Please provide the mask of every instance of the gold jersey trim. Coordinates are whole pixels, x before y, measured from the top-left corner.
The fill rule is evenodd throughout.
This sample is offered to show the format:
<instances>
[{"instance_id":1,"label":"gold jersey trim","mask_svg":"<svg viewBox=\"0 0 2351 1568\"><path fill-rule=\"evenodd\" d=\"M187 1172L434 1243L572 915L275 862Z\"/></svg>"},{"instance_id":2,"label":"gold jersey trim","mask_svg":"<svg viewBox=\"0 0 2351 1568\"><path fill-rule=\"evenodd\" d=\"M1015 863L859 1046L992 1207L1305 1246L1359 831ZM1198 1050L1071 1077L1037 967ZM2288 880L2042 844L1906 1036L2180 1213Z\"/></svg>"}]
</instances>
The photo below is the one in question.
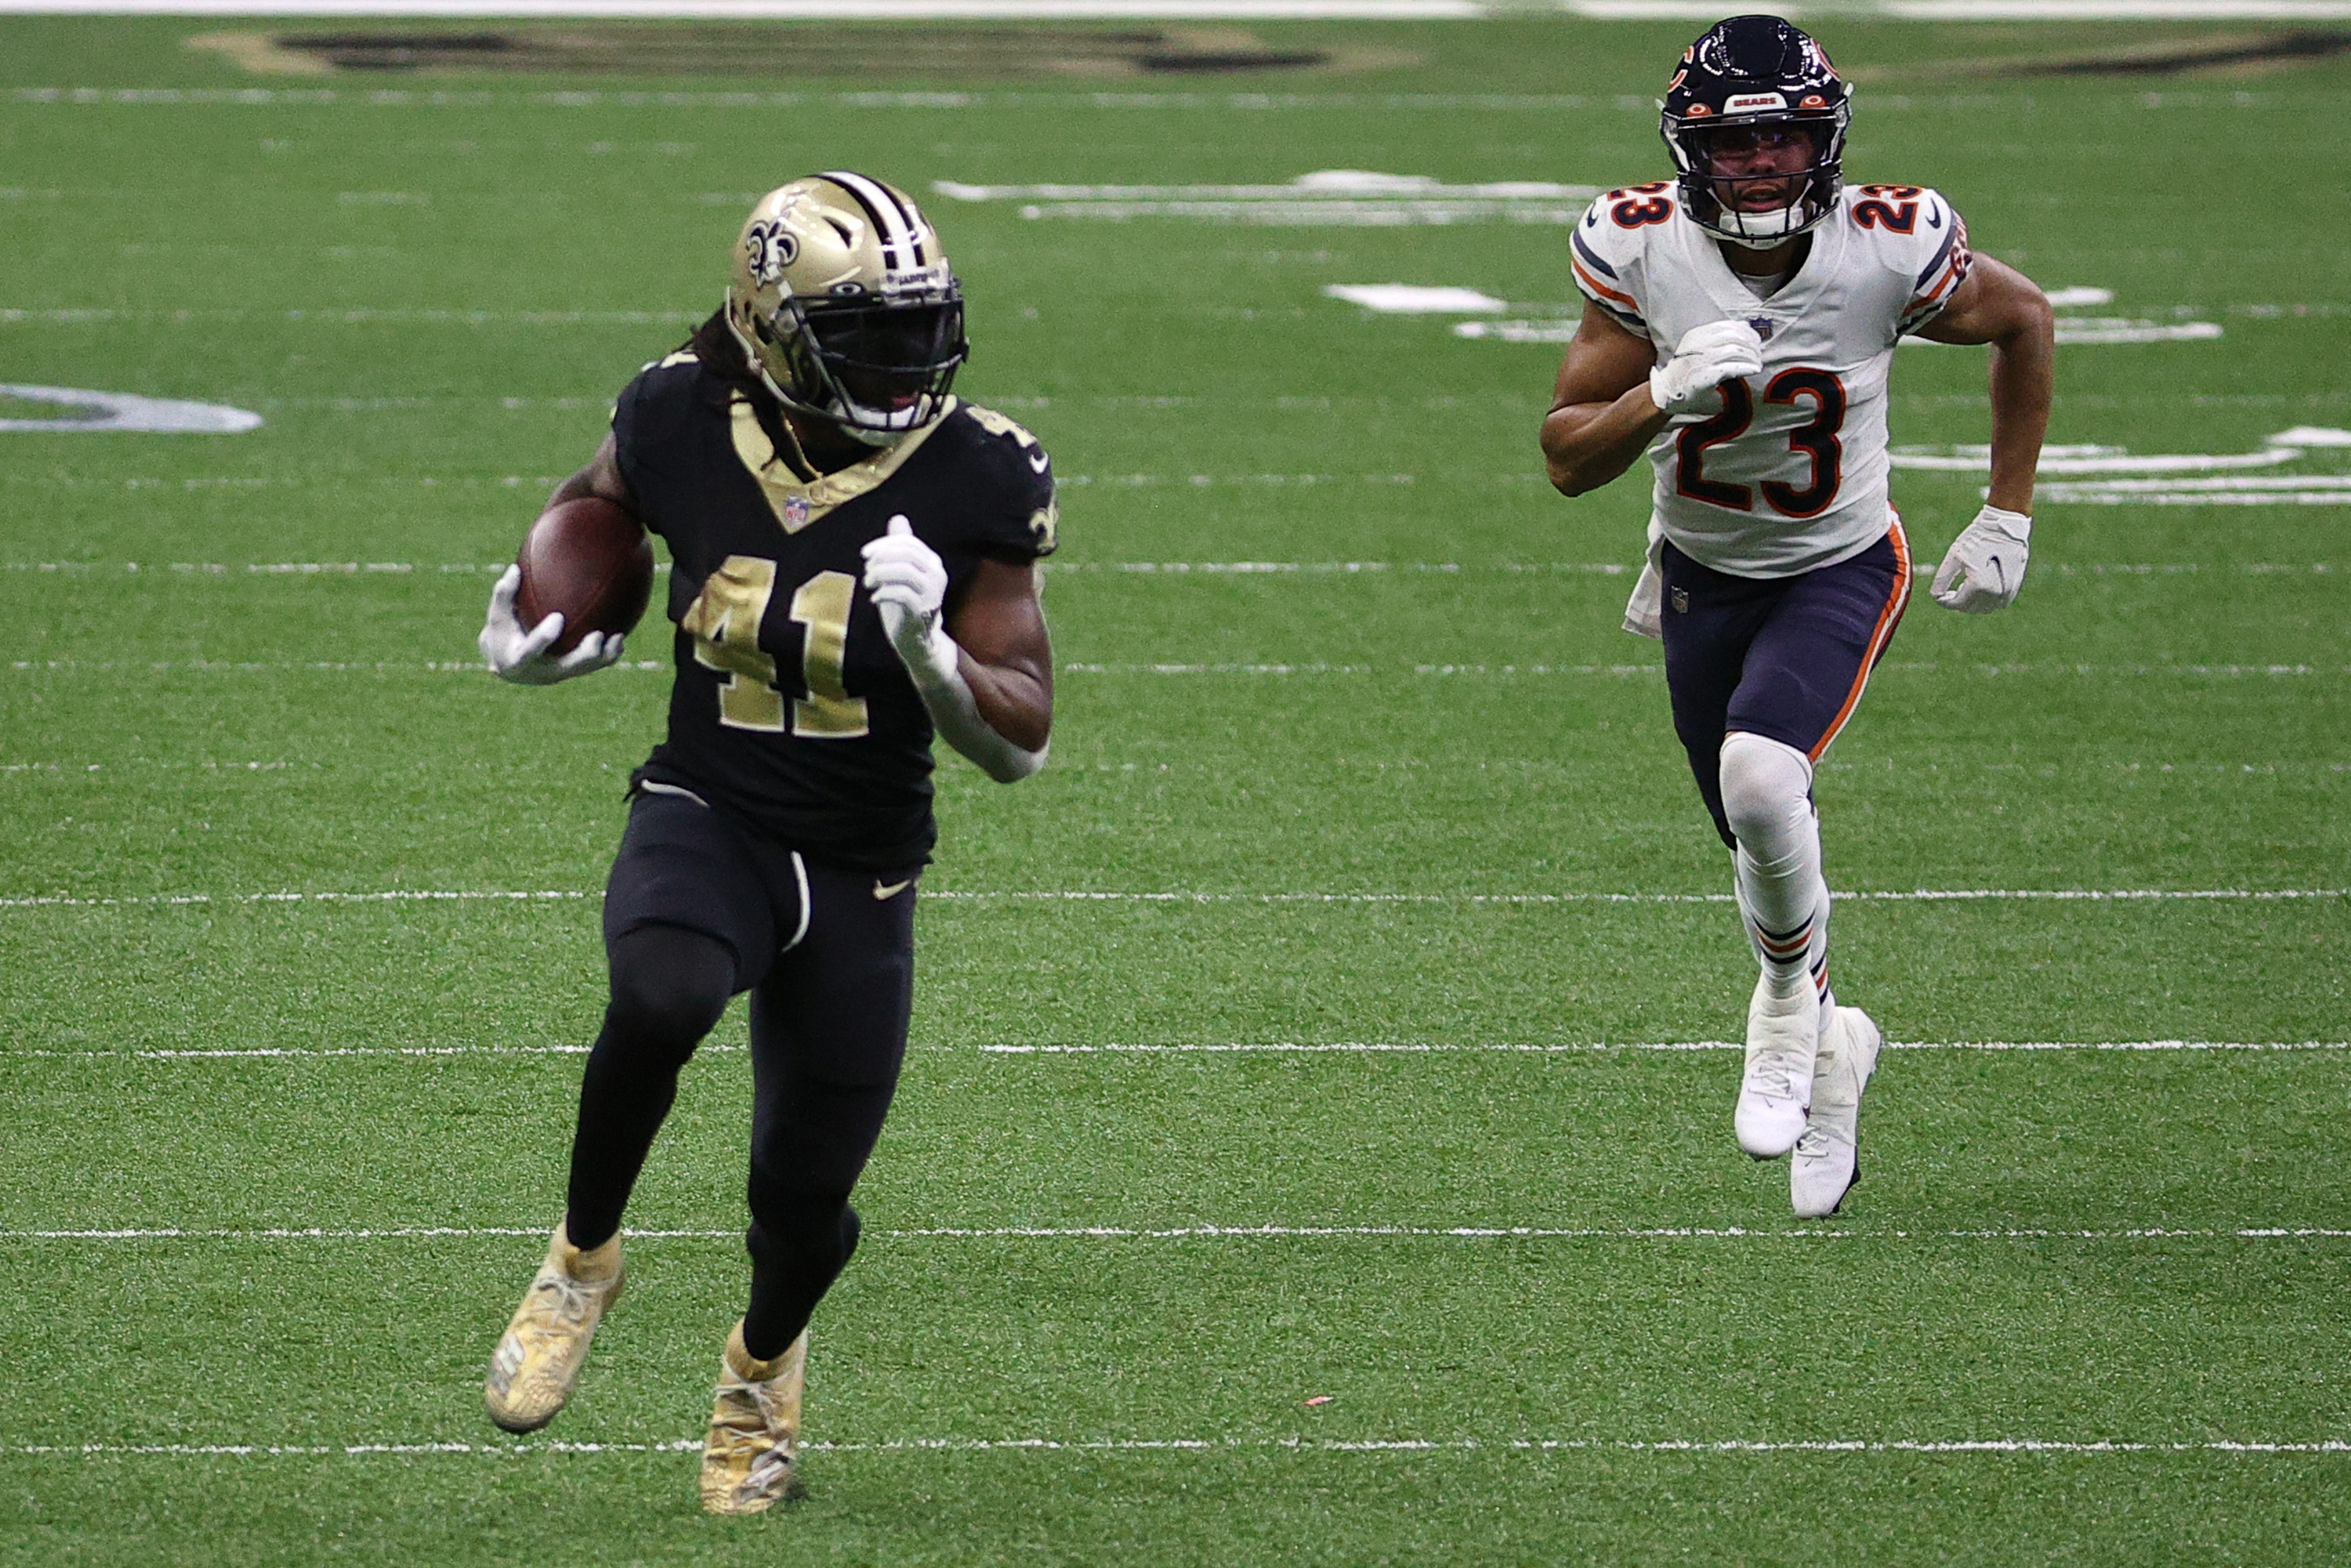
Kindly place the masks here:
<instances>
[{"instance_id":1,"label":"gold jersey trim","mask_svg":"<svg viewBox=\"0 0 2351 1568\"><path fill-rule=\"evenodd\" d=\"M871 457L840 470L802 481L787 456L777 450L744 392L733 391L729 399L730 429L736 454L758 483L773 514L787 534L795 534L836 508L879 487L956 413L959 401L949 395L939 417Z\"/></svg>"}]
</instances>

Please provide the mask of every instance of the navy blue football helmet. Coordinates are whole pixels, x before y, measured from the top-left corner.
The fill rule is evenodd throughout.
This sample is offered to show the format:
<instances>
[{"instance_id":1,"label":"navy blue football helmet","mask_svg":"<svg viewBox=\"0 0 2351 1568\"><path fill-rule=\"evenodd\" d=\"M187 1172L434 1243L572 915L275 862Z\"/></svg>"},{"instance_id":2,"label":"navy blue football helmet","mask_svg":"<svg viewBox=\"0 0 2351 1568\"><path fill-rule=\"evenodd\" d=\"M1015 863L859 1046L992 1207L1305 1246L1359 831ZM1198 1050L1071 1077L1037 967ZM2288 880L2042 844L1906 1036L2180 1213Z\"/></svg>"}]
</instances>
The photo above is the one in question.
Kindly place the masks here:
<instances>
[{"instance_id":1,"label":"navy blue football helmet","mask_svg":"<svg viewBox=\"0 0 2351 1568\"><path fill-rule=\"evenodd\" d=\"M1849 90L1815 39L1781 17L1758 15L1732 17L1711 27L1684 53L1662 106L1661 132L1677 167L1683 208L1694 221L1721 239L1754 249L1770 249L1810 230L1833 212L1841 184L1841 161L1849 117ZM1792 137L1809 143L1809 163L1794 172L1717 173L1713 160L1727 141L1750 147ZM1742 186L1792 178L1797 182L1792 200L1756 211L1739 194Z\"/></svg>"}]
</instances>

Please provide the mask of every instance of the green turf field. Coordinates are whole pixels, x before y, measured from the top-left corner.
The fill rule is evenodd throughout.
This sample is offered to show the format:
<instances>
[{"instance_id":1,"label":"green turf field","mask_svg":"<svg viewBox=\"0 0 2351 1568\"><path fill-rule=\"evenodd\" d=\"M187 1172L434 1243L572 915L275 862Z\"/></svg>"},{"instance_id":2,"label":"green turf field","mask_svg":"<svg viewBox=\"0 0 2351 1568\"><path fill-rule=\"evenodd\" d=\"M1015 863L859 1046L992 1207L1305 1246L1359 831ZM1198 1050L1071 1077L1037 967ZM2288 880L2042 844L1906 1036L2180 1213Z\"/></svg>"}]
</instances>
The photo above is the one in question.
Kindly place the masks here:
<instances>
[{"instance_id":1,"label":"green turf field","mask_svg":"<svg viewBox=\"0 0 2351 1568\"><path fill-rule=\"evenodd\" d=\"M750 1521L700 1517L692 1467L723 1334L740 1308L747 1075L737 1014L693 1071L631 1214L632 1279L568 1412L537 1441L506 1441L481 1414L483 1364L558 1213L579 1057L601 1008L596 894L668 686L658 666L523 691L471 666L485 592L549 486L594 448L611 393L717 301L725 249L751 195L796 172L846 163L905 185L1281 185L1320 169L1606 187L1663 173L1651 98L1696 24L1255 25L1255 42L1362 68L1112 78L898 68L885 30L829 31L824 75L256 75L185 38L256 23L0 21L0 380L231 404L266 420L241 435L0 432L0 1561L28 1563L2321 1563L2351 1539L2351 638L2343 446L2208 474L2284 484L2134 496L2091 471L2042 507L2031 585L2010 614L1962 620L1922 594L1819 786L1833 886L1840 981L1894 1039L1866 1108L1863 1186L1828 1225L1792 1226L1784 1174L1734 1149L1735 1052L1639 1048L1735 1036L1752 974L1717 849L1668 729L1657 648L1616 630L1646 507L1645 476L1571 504L1544 486L1533 440L1559 351L1326 298L1327 284L1470 287L1538 324L1568 309L1564 228L1540 221L1374 226L1021 214L1025 199L926 198L969 289L977 356L957 390L1029 423L1063 475L1063 544L1047 593L1061 674L1052 766L1017 790L946 762L908 1078L860 1198L868 1241L815 1325L806 1503ZM1946 27L1828 20L1823 41L1861 78L1849 175L1939 186L1989 251L2055 287L2112 291L2068 317L2221 334L2064 348L2053 443L2221 457L2351 422L2347 59L2180 75L2031 74L2022 62L2174 46L2196 28ZM1943 453L1986 436L1982 351L1921 347L1897 363L1894 440ZM1907 470L1895 495L1929 564L1977 507L1977 475ZM2097 1051L2168 1040L2309 1049Z\"/></svg>"}]
</instances>

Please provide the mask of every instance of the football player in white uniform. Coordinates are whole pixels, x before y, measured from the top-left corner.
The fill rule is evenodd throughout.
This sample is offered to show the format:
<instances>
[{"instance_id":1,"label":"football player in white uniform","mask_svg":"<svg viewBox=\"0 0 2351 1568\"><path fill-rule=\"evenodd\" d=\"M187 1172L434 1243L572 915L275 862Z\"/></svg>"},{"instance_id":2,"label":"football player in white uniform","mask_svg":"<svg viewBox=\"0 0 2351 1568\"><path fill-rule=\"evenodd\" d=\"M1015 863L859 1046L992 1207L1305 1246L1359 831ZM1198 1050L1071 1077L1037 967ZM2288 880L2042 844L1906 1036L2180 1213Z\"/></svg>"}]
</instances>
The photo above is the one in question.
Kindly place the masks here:
<instances>
[{"instance_id":1,"label":"football player in white uniform","mask_svg":"<svg viewBox=\"0 0 2351 1568\"><path fill-rule=\"evenodd\" d=\"M1901 617L1912 588L1909 549L1888 496L1886 383L1898 337L1991 346L1991 468L1989 501L1948 551L1931 585L1937 601L1966 612L1991 612L2015 600L2026 564L2033 478L2050 409L2054 326L2045 296L2018 271L1970 252L1964 223L1940 194L1919 186L1841 183L1849 91L1817 43L1782 18L1749 15L1718 24L1687 51L1668 85L1661 128L1679 178L1607 193L1573 231L1573 274L1587 302L1541 434L1550 480L1571 497L1614 480L1646 451L1655 472L1648 561L1627 611L1626 629L1663 639L1674 722L1717 830L1734 853L1737 896L1761 971L1749 1007L1744 1073L1733 1119L1739 1146L1760 1160L1790 1154L1792 1207L1807 1218L1834 1213L1856 1176L1858 1102L1882 1042L1865 1012L1834 1005L1826 963L1829 907L1812 791L1814 765L1852 715Z\"/></svg>"}]
</instances>

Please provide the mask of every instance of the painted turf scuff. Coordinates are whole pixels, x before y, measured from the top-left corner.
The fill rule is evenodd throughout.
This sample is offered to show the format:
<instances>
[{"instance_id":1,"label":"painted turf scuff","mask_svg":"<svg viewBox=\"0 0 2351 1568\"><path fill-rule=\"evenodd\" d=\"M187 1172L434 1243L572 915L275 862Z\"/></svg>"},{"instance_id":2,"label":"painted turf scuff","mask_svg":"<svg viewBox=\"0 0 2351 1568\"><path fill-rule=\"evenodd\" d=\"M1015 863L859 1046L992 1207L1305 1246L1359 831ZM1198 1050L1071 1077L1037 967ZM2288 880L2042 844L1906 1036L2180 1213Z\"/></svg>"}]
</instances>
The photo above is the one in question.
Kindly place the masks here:
<instances>
[{"instance_id":1,"label":"painted turf scuff","mask_svg":"<svg viewBox=\"0 0 2351 1568\"><path fill-rule=\"evenodd\" d=\"M2250 470L2275 470L2321 455L2337 461L2351 454L2351 430L2305 425L2274 433L2254 451L2232 454L2166 454L2134 455L2126 447L2092 444L2045 447L2038 472L2055 477L2037 486L2037 499L2058 504L2179 506L2351 505L2351 475L2253 473ZM1989 445L1967 444L1946 447L1896 447L1889 457L1895 469L1988 475L1991 456Z\"/></svg>"},{"instance_id":2,"label":"painted turf scuff","mask_svg":"<svg viewBox=\"0 0 2351 1568\"><path fill-rule=\"evenodd\" d=\"M1270 226L1442 226L1468 223L1498 222L1569 226L1577 222L1602 187L1535 181L1448 183L1431 177L1353 170L1322 170L1303 174L1285 184L1106 185L1063 184L983 185L937 180L932 191L954 200L978 203L1017 201L1021 218L1125 221L1137 218L1167 218Z\"/></svg>"},{"instance_id":3,"label":"painted turf scuff","mask_svg":"<svg viewBox=\"0 0 2351 1568\"><path fill-rule=\"evenodd\" d=\"M54 406L61 411L52 417L0 417L0 432L57 434L72 433L239 434L259 427L264 422L260 414L225 405L153 398L127 393L37 385L0 383L0 399Z\"/></svg>"}]
</instances>

